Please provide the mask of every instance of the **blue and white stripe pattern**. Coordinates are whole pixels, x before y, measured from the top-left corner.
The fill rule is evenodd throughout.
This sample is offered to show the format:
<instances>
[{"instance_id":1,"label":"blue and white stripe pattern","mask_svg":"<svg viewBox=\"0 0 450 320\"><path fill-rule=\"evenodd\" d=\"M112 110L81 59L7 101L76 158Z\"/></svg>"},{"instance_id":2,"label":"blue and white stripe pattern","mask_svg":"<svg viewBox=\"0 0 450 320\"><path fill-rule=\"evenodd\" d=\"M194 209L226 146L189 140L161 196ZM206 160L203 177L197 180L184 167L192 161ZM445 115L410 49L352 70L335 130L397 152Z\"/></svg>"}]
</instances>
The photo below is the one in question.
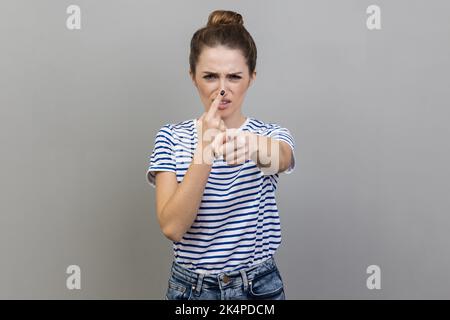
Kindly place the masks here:
<instances>
[{"instance_id":1,"label":"blue and white stripe pattern","mask_svg":"<svg viewBox=\"0 0 450 320\"><path fill-rule=\"evenodd\" d=\"M275 196L279 174L265 175L251 159L242 164L231 167L221 159L216 159L213 164L195 221L179 242L173 242L174 258L180 264L193 272L213 274L238 270L260 263L273 255L281 242L281 227ZM179 184L189 167L197 144L196 118L175 124L164 125L157 134L147 173L147 182L155 188L155 171L170 171L175 173ZM288 129L273 123L265 123L248 116L246 121L239 129L285 141L294 150L294 140ZM294 151L291 165L284 173L289 174L295 169Z\"/></svg>"}]
</instances>

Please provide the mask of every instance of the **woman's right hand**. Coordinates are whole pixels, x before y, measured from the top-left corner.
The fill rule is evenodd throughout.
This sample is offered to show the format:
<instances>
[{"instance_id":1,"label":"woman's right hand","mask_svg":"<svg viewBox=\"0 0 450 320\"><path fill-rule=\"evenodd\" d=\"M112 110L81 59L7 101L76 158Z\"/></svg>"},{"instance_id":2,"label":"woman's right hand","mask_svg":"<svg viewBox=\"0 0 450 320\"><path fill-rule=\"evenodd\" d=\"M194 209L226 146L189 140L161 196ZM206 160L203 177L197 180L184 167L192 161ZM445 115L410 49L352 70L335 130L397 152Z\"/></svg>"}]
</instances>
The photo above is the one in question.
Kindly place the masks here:
<instances>
[{"instance_id":1,"label":"woman's right hand","mask_svg":"<svg viewBox=\"0 0 450 320\"><path fill-rule=\"evenodd\" d=\"M216 157L214 151L213 142L218 135L222 132L226 132L226 126L219 113L218 107L220 103L222 96L219 92L215 99L213 101L208 111L203 113L197 121L197 136L198 140L196 152L194 156L194 163L205 164L211 165Z\"/></svg>"},{"instance_id":2,"label":"woman's right hand","mask_svg":"<svg viewBox=\"0 0 450 320\"><path fill-rule=\"evenodd\" d=\"M197 121L197 130L199 142L201 141L203 147L209 146L214 140L215 136L222 132L226 131L226 126L219 113L218 107L223 96L219 92L216 97L213 101L208 111L204 112L201 116Z\"/></svg>"}]
</instances>

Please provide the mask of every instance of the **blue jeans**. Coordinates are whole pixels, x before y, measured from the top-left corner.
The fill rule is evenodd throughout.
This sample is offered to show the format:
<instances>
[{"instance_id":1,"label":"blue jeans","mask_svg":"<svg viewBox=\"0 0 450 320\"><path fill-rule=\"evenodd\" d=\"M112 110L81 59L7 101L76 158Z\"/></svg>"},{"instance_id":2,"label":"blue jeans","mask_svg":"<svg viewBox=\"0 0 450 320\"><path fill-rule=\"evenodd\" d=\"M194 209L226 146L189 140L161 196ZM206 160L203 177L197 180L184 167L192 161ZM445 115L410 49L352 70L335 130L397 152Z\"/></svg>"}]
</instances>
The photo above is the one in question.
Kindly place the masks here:
<instances>
[{"instance_id":1,"label":"blue jeans","mask_svg":"<svg viewBox=\"0 0 450 320\"><path fill-rule=\"evenodd\" d=\"M285 300L284 288L282 279L273 257L271 257L266 260L249 268L231 272L221 273L214 275L207 275L194 272L186 269L173 260L171 272L168 282L168 287L165 299L168 300Z\"/></svg>"}]
</instances>

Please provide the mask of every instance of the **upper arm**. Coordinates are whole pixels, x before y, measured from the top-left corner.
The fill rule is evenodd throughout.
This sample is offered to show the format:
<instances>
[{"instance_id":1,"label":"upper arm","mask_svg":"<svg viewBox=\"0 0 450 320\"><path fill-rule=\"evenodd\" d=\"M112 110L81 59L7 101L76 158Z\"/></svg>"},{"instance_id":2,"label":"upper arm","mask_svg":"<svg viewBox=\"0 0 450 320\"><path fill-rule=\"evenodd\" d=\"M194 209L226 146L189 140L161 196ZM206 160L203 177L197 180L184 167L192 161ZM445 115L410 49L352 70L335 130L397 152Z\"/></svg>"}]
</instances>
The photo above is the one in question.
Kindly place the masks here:
<instances>
[{"instance_id":1,"label":"upper arm","mask_svg":"<svg viewBox=\"0 0 450 320\"><path fill-rule=\"evenodd\" d=\"M174 150L175 141L172 136L172 132L171 125L165 125L156 133L154 149L150 157L149 166L147 172L147 182L152 186L156 188L156 209L158 218L160 218L162 210L176 190L178 184L176 176L176 156Z\"/></svg>"},{"instance_id":2,"label":"upper arm","mask_svg":"<svg viewBox=\"0 0 450 320\"><path fill-rule=\"evenodd\" d=\"M283 161L285 164L282 169L284 169L280 172L284 172L289 169L292 165L293 155L293 151L290 145L286 142L282 140L280 140L280 152L283 156Z\"/></svg>"},{"instance_id":3,"label":"upper arm","mask_svg":"<svg viewBox=\"0 0 450 320\"><path fill-rule=\"evenodd\" d=\"M272 130L268 136L281 142L280 145L280 155L283 155L283 161L286 161L284 165L285 167L284 173L289 174L294 171L295 165L295 156L294 152L295 148L295 144L293 136L287 128L279 127L279 126Z\"/></svg>"},{"instance_id":4,"label":"upper arm","mask_svg":"<svg viewBox=\"0 0 450 320\"><path fill-rule=\"evenodd\" d=\"M155 182L155 178L156 172L165 171L176 173L176 156L174 150L174 142L172 138L172 132L169 125L164 125L158 132L155 138L155 144L151 155L150 156L149 166L147 172L147 181L151 186L156 187Z\"/></svg>"},{"instance_id":5,"label":"upper arm","mask_svg":"<svg viewBox=\"0 0 450 320\"><path fill-rule=\"evenodd\" d=\"M168 171L160 171L155 173L156 195L156 210L158 218L159 219L163 209L167 203L176 191L178 186L178 184L175 173Z\"/></svg>"}]
</instances>

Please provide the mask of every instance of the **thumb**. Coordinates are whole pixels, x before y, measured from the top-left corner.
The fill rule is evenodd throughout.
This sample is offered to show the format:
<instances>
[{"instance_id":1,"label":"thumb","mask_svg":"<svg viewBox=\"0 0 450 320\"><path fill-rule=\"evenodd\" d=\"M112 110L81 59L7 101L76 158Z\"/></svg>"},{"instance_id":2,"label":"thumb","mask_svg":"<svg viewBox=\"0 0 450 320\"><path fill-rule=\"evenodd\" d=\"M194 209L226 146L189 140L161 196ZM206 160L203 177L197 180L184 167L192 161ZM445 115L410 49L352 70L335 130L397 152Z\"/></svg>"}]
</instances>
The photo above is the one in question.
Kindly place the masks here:
<instances>
[{"instance_id":1,"label":"thumb","mask_svg":"<svg viewBox=\"0 0 450 320\"><path fill-rule=\"evenodd\" d=\"M222 149L222 145L227 142L227 138L226 133L225 131L218 133L215 137L212 143L212 147L216 158L219 157L223 156Z\"/></svg>"}]
</instances>

